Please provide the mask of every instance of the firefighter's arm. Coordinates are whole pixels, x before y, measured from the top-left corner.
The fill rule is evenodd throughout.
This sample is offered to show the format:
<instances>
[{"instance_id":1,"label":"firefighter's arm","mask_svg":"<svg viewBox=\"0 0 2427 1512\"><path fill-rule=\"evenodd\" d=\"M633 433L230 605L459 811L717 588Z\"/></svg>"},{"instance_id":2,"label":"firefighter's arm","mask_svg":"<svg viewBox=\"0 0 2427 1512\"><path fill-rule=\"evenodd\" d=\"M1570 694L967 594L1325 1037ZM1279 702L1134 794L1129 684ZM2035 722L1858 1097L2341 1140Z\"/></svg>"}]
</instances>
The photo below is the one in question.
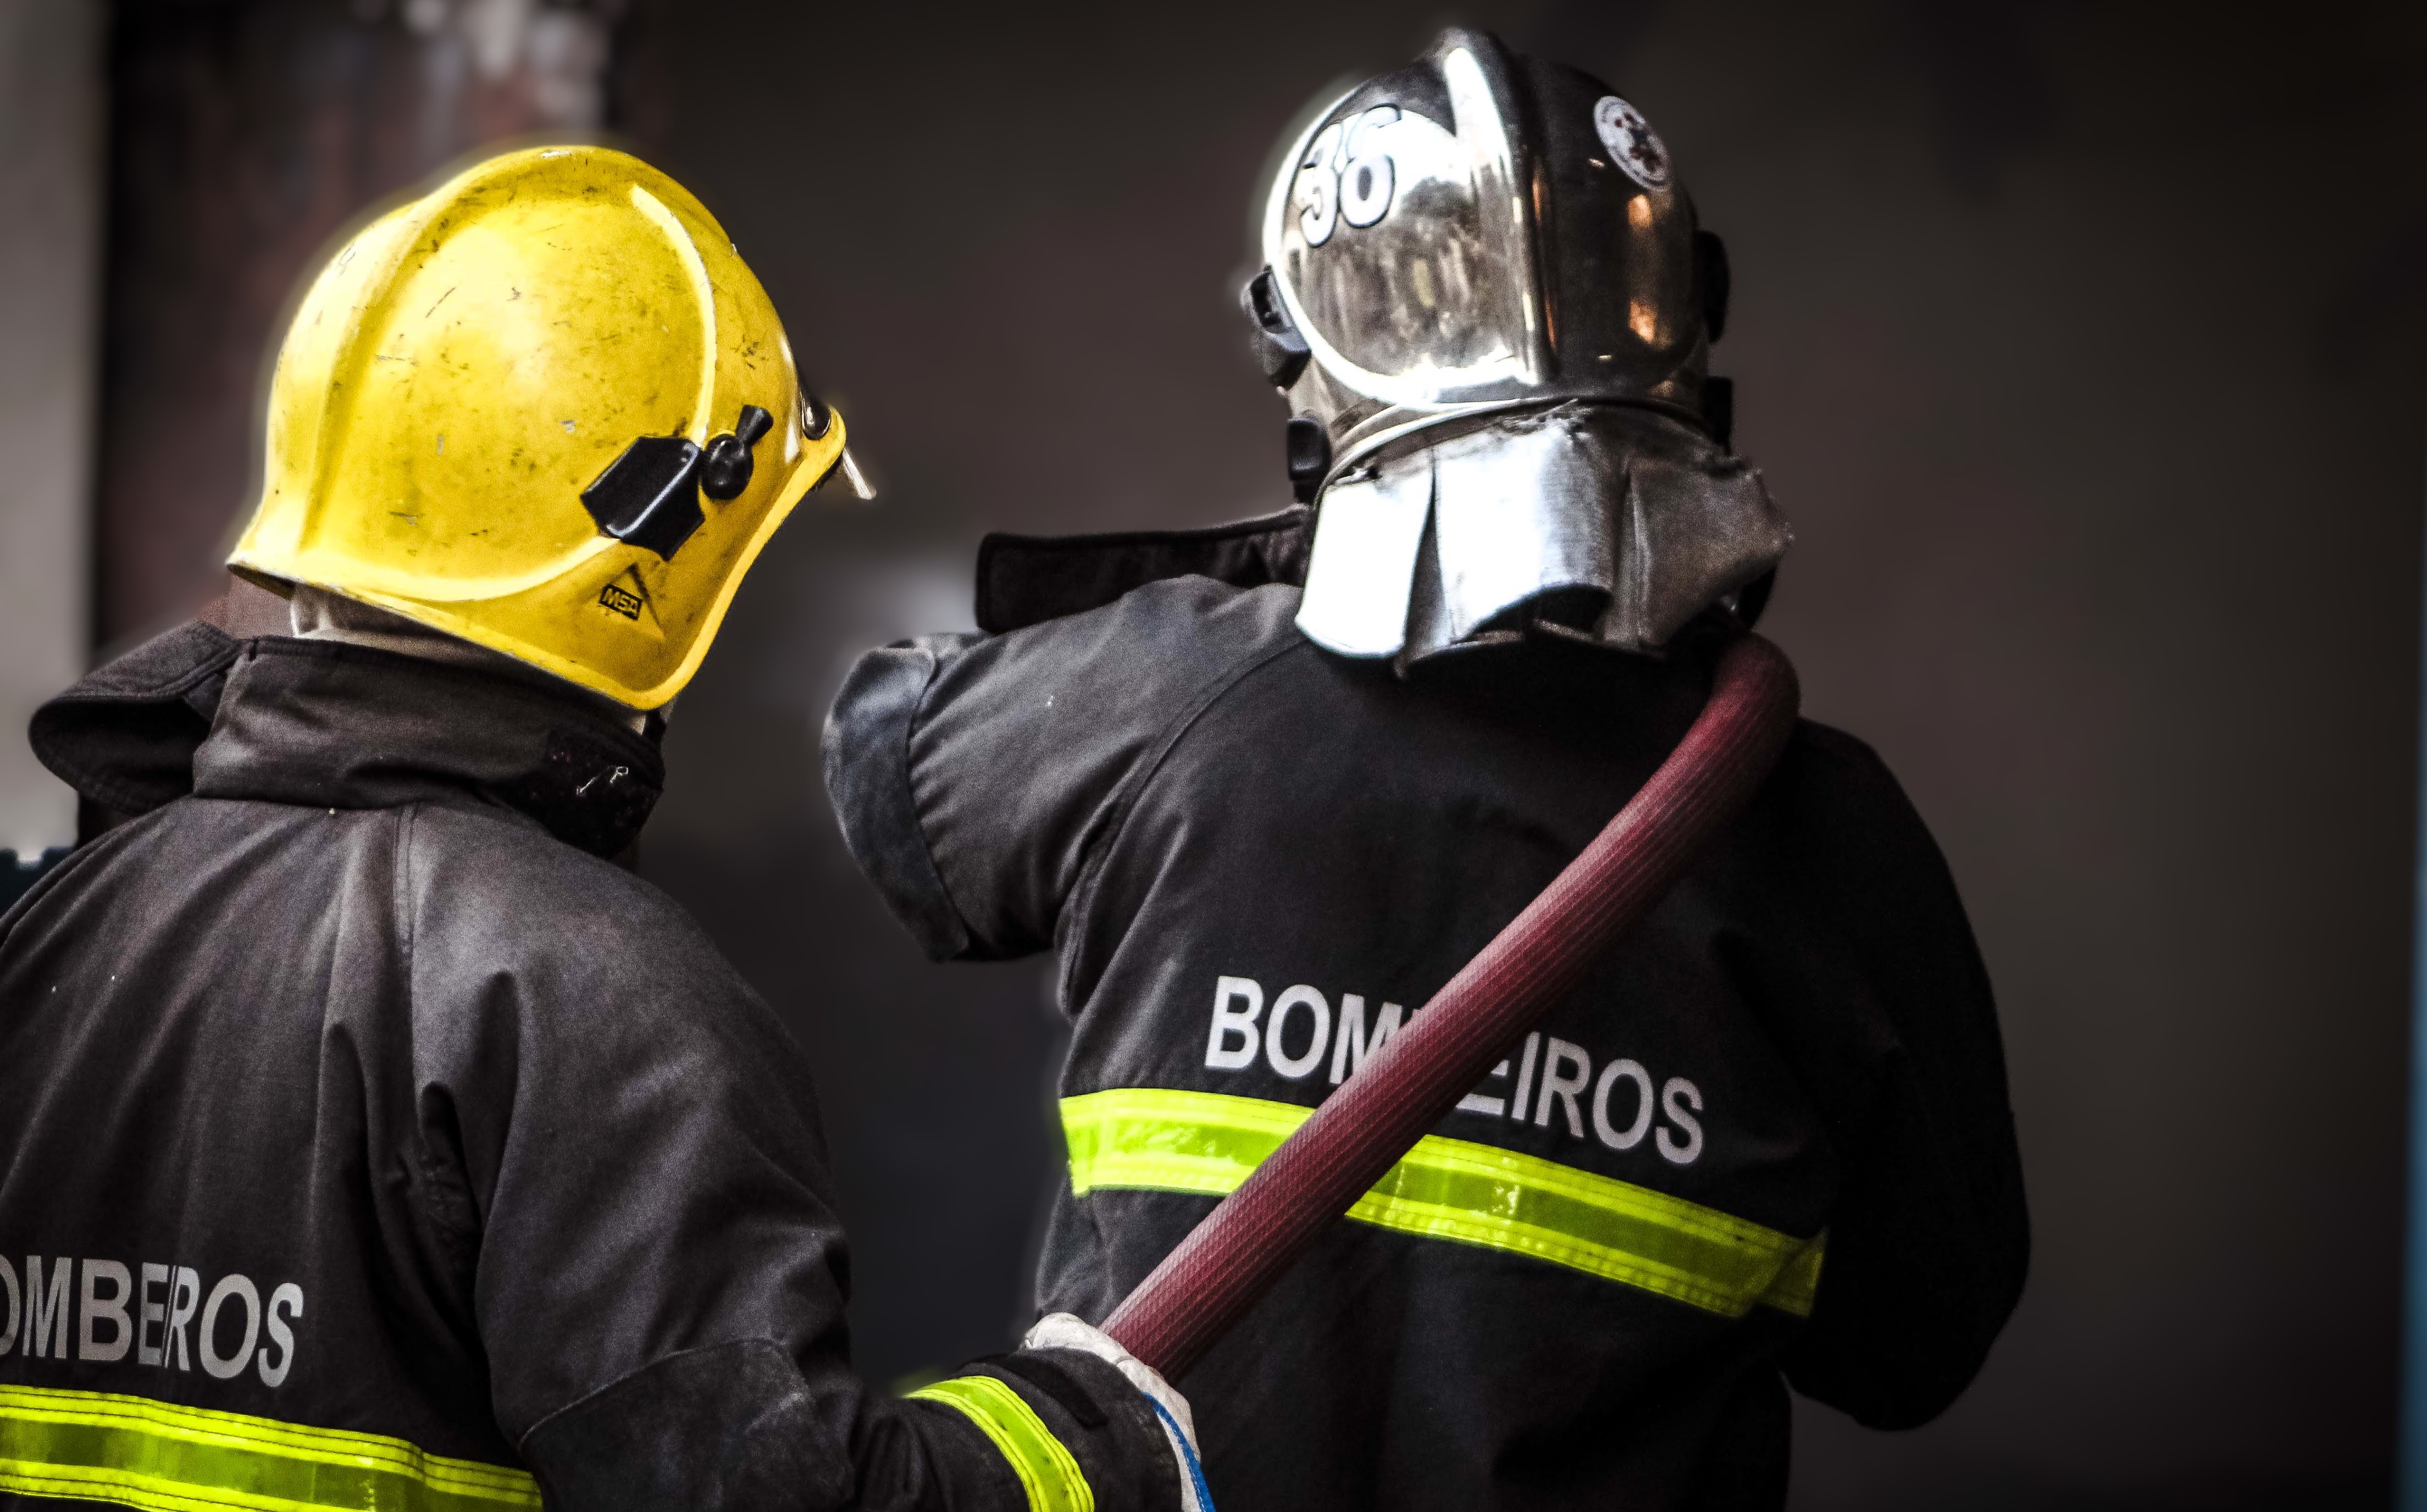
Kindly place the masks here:
<instances>
[{"instance_id":1,"label":"firefighter's arm","mask_svg":"<svg viewBox=\"0 0 2427 1512\"><path fill-rule=\"evenodd\" d=\"M2019 1297L2028 1260L2028 1219L1994 996L1953 879L1923 821L1878 757L1852 738L1806 725L1766 800L1794 809L1792 853L1780 863L1800 872L1804 911L1821 919L1827 946L1774 964L1780 994L1802 997L1801 1032L1814 1043L1796 1057L1806 1068L1843 1163L1843 1189L1830 1218L1827 1258L1812 1319L1785 1359L1795 1388L1875 1427L1914 1426L1941 1413L1973 1379Z\"/></svg>"},{"instance_id":2,"label":"firefighter's arm","mask_svg":"<svg viewBox=\"0 0 2427 1512\"><path fill-rule=\"evenodd\" d=\"M814 1382L772 1344L746 1341L670 1356L541 1421L521 1446L552 1507L648 1510L674 1506L957 1512L1075 1512L1083 1507L1191 1510L1182 1471L1150 1402L1107 1361L1071 1348L1029 1348L971 1365L899 1401L864 1401L848 1439L834 1436Z\"/></svg>"},{"instance_id":3,"label":"firefighter's arm","mask_svg":"<svg viewBox=\"0 0 2427 1512\"><path fill-rule=\"evenodd\" d=\"M1240 592L1201 577L1148 583L1106 607L992 637L936 635L871 651L853 668L829 714L823 738L825 784L848 848L897 916L933 959L1004 959L1049 949L1061 913L1163 750L1220 691L1297 637L1285 632L1295 594Z\"/></svg>"},{"instance_id":4,"label":"firefighter's arm","mask_svg":"<svg viewBox=\"0 0 2427 1512\"><path fill-rule=\"evenodd\" d=\"M1029 1350L973 1366L906 1401L869 1389L851 1369L845 1319L848 1258L806 1071L774 1017L682 914L639 878L565 851L555 867L533 867L504 849L485 856L461 840L415 850L413 971L417 1165L461 1173L474 1320L489 1366L493 1411L555 1505L567 1511L696 1505L908 1512L1049 1512L1068 1506L1162 1512L1181 1506L1181 1477L1154 1406L1112 1362L1066 1348ZM492 823L467 816L423 814L415 824Z\"/></svg>"}]
</instances>

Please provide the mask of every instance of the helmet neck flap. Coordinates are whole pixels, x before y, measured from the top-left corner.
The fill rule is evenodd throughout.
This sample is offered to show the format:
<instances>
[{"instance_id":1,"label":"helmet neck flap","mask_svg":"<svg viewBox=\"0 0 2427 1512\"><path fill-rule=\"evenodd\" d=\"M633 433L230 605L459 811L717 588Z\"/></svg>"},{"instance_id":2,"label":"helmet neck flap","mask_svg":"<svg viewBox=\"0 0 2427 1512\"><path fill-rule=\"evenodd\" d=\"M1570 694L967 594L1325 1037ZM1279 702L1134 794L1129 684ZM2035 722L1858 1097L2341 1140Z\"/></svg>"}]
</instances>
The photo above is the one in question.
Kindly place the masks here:
<instances>
[{"instance_id":1,"label":"helmet neck flap","mask_svg":"<svg viewBox=\"0 0 2427 1512\"><path fill-rule=\"evenodd\" d=\"M1727 267L1718 238L1701 231L1665 147L1638 110L1588 74L1508 53L1488 34L1451 28L1425 57L1350 91L1316 120L1287 155L1265 205L1262 269L1244 294L1266 373L1291 402L1289 465L1300 497L1319 506L1300 629L1344 656L1413 658L1537 628L1635 651L1655 651L1698 613L1772 570L1790 539L1755 470L1725 449L1727 385L1706 376L1709 345L1723 326Z\"/></svg>"}]
</instances>

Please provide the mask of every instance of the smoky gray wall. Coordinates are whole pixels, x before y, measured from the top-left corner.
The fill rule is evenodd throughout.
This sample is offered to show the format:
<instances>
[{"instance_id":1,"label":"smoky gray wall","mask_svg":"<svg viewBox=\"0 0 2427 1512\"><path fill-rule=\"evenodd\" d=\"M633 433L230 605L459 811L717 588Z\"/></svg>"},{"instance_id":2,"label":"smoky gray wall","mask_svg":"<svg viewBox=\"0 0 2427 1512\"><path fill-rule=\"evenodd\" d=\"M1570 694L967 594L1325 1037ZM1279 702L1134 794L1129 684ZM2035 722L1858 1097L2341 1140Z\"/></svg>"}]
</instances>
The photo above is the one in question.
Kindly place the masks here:
<instances>
[{"instance_id":1,"label":"smoky gray wall","mask_svg":"<svg viewBox=\"0 0 2427 1512\"><path fill-rule=\"evenodd\" d=\"M2038 1238L2029 1293L1978 1386L1942 1423L1909 1436L1871 1436L1817 1408L1799 1418L1798 1507L2313 1507L2378 1504L2386 1482L2394 1375L2421 491L2422 38L2416 9L1747 4L1478 6L1462 17L1610 78L1652 116L1735 262L1737 307L1716 366L1739 380L1739 447L1761 463L1799 533L1768 626L1803 671L1810 712L1878 745L1942 837L1998 985ZM1249 369L1232 301L1266 159L1283 124L1331 79L1404 60L1447 15L1378 4L1131 8L1098 23L1016 8L823 7L697 5L663 63L674 89L657 152L716 209L779 302L806 368L841 406L885 495L872 510L805 513L777 539L672 729L673 787L647 843L647 869L696 910L796 1026L818 1068L857 1251L857 1343L879 1375L998 1348L1025 1311L1024 1260L1056 1153L1048 1110L1055 1041L1037 967L928 967L849 869L817 788L817 721L850 654L885 637L969 623L969 562L979 533L1208 524L1280 504L1280 407Z\"/></svg>"},{"instance_id":2,"label":"smoky gray wall","mask_svg":"<svg viewBox=\"0 0 2427 1512\"><path fill-rule=\"evenodd\" d=\"M106 16L87 0L8 0L0 6L0 203L10 207L0 222L0 513L9 540L0 555L0 622L8 650L0 659L0 727L21 728L36 706L83 671L88 607L86 504L90 486L104 123ZM27 861L74 838L74 796L40 766L23 740L0 741L0 846Z\"/></svg>"}]
</instances>

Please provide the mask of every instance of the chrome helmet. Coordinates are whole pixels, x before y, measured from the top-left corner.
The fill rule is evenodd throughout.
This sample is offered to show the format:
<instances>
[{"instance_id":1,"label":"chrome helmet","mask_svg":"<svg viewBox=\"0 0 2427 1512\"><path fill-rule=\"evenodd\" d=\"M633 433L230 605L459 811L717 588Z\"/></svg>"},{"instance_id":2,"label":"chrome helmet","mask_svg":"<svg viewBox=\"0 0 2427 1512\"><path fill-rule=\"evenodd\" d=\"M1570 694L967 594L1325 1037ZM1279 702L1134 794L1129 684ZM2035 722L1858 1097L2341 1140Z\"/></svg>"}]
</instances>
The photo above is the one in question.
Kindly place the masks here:
<instances>
[{"instance_id":1,"label":"chrome helmet","mask_svg":"<svg viewBox=\"0 0 2427 1512\"><path fill-rule=\"evenodd\" d=\"M1451 28L1421 60L1364 83L1321 113L1286 155L1266 204L1261 269L1242 295L1265 372L1291 402L1286 462L1299 497L1319 507L1300 628L1341 654L1408 658L1539 628L1635 650L1656 650L1698 613L1769 574L1790 539L1756 472L1727 450L1729 386L1707 376L1708 348L1723 326L1728 271L1718 238L1700 230L1667 148L1639 110L1588 74L1509 53L1488 34Z\"/></svg>"}]
</instances>

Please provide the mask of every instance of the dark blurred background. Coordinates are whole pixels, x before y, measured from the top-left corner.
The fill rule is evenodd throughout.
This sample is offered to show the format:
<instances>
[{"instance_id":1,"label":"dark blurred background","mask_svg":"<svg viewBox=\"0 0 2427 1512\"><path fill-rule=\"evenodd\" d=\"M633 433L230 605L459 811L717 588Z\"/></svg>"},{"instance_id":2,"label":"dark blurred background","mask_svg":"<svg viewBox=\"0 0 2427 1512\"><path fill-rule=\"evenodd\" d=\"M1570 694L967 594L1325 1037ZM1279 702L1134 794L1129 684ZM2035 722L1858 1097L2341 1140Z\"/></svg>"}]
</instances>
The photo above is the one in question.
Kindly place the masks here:
<instances>
[{"instance_id":1,"label":"dark blurred background","mask_svg":"<svg viewBox=\"0 0 2427 1512\"><path fill-rule=\"evenodd\" d=\"M1799 530L1767 626L1802 669L1809 712L1879 746L1942 838L1999 988L2037 1232L2031 1288L1979 1384L1936 1425L1881 1437L1816 1407L1798 1417L1797 1508L2351 1508L2386 1504L2395 1400L2427 364L2427 13L2415 7L1855 3L1235 4L1110 9L646 0L5 0L0 168L21 181L52 141L99 187L66 212L91 255L51 258L52 301L13 290L0 398L9 472L56 452L60 479L5 496L13 533L81 520L49 590L10 588L0 619L21 644L68 613L77 655L120 645L207 599L255 463L255 396L278 314L310 259L363 208L487 139L610 130L697 190L774 293L806 372L846 415L881 501L807 509L774 541L671 727L672 787L644 842L643 870L690 906L795 1029L818 1071L855 1244L860 1360L880 1380L1000 1348L1028 1315L1026 1270L1060 1152L1049 1108L1060 1037L1038 965L926 967L843 855L818 784L819 720L852 655L886 638L970 624L969 563L980 534L1211 524L1281 505L1280 406L1249 366L1234 301L1276 138L1328 85L1405 60L1452 20L1603 74L1650 114L1735 263L1736 308L1715 366L1738 380L1738 435ZM56 812L57 796L12 777L9 814Z\"/></svg>"}]
</instances>

